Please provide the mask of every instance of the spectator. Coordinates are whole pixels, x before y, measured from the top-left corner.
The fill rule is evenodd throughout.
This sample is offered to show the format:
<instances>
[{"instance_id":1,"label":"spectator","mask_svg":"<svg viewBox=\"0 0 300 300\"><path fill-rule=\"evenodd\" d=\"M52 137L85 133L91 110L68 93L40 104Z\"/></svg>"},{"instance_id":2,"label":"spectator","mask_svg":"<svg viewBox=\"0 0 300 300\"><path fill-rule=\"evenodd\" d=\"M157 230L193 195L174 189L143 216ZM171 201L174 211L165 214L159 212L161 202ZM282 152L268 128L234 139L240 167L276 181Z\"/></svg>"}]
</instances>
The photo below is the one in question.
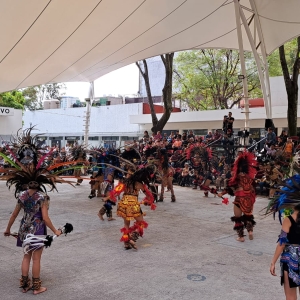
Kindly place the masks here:
<instances>
[{"instance_id":1,"label":"spectator","mask_svg":"<svg viewBox=\"0 0 300 300\"><path fill-rule=\"evenodd\" d=\"M213 137L214 140L219 140L220 139L222 135L220 134L218 130L215 130Z\"/></svg>"},{"instance_id":2,"label":"spectator","mask_svg":"<svg viewBox=\"0 0 300 300\"><path fill-rule=\"evenodd\" d=\"M228 132L227 131L227 123L228 125L227 121L228 117L227 115L224 115L223 122L223 124L222 128L224 133Z\"/></svg>"},{"instance_id":3,"label":"spectator","mask_svg":"<svg viewBox=\"0 0 300 300\"><path fill-rule=\"evenodd\" d=\"M187 135L188 140L192 138L195 139L195 136L192 130L190 130L188 136Z\"/></svg>"},{"instance_id":4,"label":"spectator","mask_svg":"<svg viewBox=\"0 0 300 300\"><path fill-rule=\"evenodd\" d=\"M277 140L276 138L276 134L274 133L272 128L270 127L269 126L268 131L266 135L266 143L269 148L271 145L275 145Z\"/></svg>"},{"instance_id":5,"label":"spectator","mask_svg":"<svg viewBox=\"0 0 300 300\"><path fill-rule=\"evenodd\" d=\"M157 131L157 133L154 137L155 140L161 140L162 138L161 132L159 131Z\"/></svg>"},{"instance_id":6,"label":"spectator","mask_svg":"<svg viewBox=\"0 0 300 300\"><path fill-rule=\"evenodd\" d=\"M284 152L285 157L288 159L290 159L292 157L294 148L294 145L291 139L288 138L283 150Z\"/></svg>"},{"instance_id":7,"label":"spectator","mask_svg":"<svg viewBox=\"0 0 300 300\"><path fill-rule=\"evenodd\" d=\"M205 135L205 140L209 142L210 141L213 139L213 136L211 131L210 130L206 136Z\"/></svg>"},{"instance_id":8,"label":"spectator","mask_svg":"<svg viewBox=\"0 0 300 300\"><path fill-rule=\"evenodd\" d=\"M149 136L148 131L144 131L144 137L143 135L144 140L148 140L149 138Z\"/></svg>"},{"instance_id":9,"label":"spectator","mask_svg":"<svg viewBox=\"0 0 300 300\"><path fill-rule=\"evenodd\" d=\"M178 136L179 137L181 138L181 133L180 135L179 130L177 130L175 135L174 137L176 140Z\"/></svg>"},{"instance_id":10,"label":"spectator","mask_svg":"<svg viewBox=\"0 0 300 300\"><path fill-rule=\"evenodd\" d=\"M228 113L227 124L227 130L230 129L233 133L233 123L235 119L232 117L232 113L230 112Z\"/></svg>"},{"instance_id":11,"label":"spectator","mask_svg":"<svg viewBox=\"0 0 300 300\"><path fill-rule=\"evenodd\" d=\"M170 136L169 134L169 139L172 139L172 141L175 137L175 135L173 131L172 130Z\"/></svg>"},{"instance_id":12,"label":"spectator","mask_svg":"<svg viewBox=\"0 0 300 300\"><path fill-rule=\"evenodd\" d=\"M287 131L285 130L284 129L279 137L282 139L283 144L284 143L286 143L288 138Z\"/></svg>"},{"instance_id":13,"label":"spectator","mask_svg":"<svg viewBox=\"0 0 300 300\"><path fill-rule=\"evenodd\" d=\"M283 141L281 137L278 137L277 143L275 144L275 148L279 148L283 147L285 143Z\"/></svg>"},{"instance_id":14,"label":"spectator","mask_svg":"<svg viewBox=\"0 0 300 300\"><path fill-rule=\"evenodd\" d=\"M173 149L176 150L181 149L182 145L181 137L178 136L174 142L172 146Z\"/></svg>"},{"instance_id":15,"label":"spectator","mask_svg":"<svg viewBox=\"0 0 300 300\"><path fill-rule=\"evenodd\" d=\"M266 143L265 147L267 151L266 155L267 153L267 157L268 156L272 159L274 159L276 155L277 150L275 149L275 145L273 144L269 147Z\"/></svg>"}]
</instances>

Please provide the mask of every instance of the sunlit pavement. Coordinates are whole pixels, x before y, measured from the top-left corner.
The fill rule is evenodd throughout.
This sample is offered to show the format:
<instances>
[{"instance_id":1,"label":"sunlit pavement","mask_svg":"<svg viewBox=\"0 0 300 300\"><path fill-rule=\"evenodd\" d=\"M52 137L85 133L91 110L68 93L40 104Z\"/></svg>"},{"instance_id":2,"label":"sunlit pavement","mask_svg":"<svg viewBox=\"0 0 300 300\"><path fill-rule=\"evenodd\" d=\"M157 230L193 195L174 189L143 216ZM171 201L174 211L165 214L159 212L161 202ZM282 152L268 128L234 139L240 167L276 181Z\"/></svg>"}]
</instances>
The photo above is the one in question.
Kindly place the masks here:
<instances>
[{"instance_id":1,"label":"sunlit pavement","mask_svg":"<svg viewBox=\"0 0 300 300\"><path fill-rule=\"evenodd\" d=\"M82 185L75 188L64 185L58 185L59 193L51 193L50 215L56 228L68 222L73 224L75 230L70 235L57 238L49 248L43 251L41 278L48 291L35 297L42 299L102 299L106 300L147 299L195 299L208 300L219 299L242 300L283 299L284 295L279 276L273 278L268 271L280 229L279 222L270 216L266 218L261 217L259 211L268 204L267 198L258 198L255 207L256 226L254 232L254 240L250 242L247 237L244 243L237 242L232 229L233 225L230 220L233 206L231 197L229 205L221 205L221 198L216 198L212 195L204 199L203 192L189 188L175 187L177 202L171 203L170 194L166 192L164 202L158 203L156 211L152 211L147 207L143 207L149 227L145 231L144 237L137 242L138 250L123 250L123 244L119 242L121 235L122 219L117 217L115 221L100 221L96 214L102 205L101 198L88 199L89 191L88 179ZM16 242L15 238L0 236L0 250L1 272L0 289L1 299L32 299L32 290L24 295L19 288L20 268L22 249L15 246ZM5 230L8 220L16 202L12 192L7 189L4 182L0 182L1 194L1 204L0 213L1 231ZM13 226L12 231L17 231L21 214ZM280 274L279 265L276 272ZM115 217L116 208L113 211Z\"/></svg>"}]
</instances>

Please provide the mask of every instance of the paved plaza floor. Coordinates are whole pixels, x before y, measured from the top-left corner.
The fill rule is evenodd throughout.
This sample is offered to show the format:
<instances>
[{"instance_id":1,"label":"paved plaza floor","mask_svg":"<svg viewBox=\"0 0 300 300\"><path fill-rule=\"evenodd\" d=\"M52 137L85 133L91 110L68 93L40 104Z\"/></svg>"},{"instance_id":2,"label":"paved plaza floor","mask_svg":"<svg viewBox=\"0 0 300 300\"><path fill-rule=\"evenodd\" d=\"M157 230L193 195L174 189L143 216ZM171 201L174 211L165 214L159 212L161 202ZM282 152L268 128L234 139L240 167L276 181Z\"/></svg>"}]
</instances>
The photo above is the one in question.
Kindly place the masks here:
<instances>
[{"instance_id":1,"label":"paved plaza floor","mask_svg":"<svg viewBox=\"0 0 300 300\"><path fill-rule=\"evenodd\" d=\"M56 228L68 222L73 224L75 230L70 235L57 238L49 248L43 251L41 278L48 291L35 297L31 291L24 295L18 288L22 255L22 249L15 246L16 240L12 237L0 236L0 266L1 270L0 291L0 299L6 300L39 298L40 300L69 299L136 300L151 299L168 300L193 299L210 300L243 300L284 299L283 289L280 285L280 277L272 277L269 272L269 265L276 246L277 237L280 231L280 224L270 216L264 219L260 216L259 211L268 204L267 198L258 198L255 207L255 215L257 223L254 233L254 241L236 242L230 219L232 215L233 204L221 205L221 200L210 195L208 199L203 197L203 192L189 188L175 187L177 203L170 203L170 193L165 193L166 198L163 203L158 203L156 211L152 211L147 207L142 208L147 214L145 220L150 224L142 239L137 242L138 250L123 250L123 245L119 240L121 236L122 219L118 218L114 221L100 221L96 214L103 203L100 198L88 199L89 191L88 179L82 185L76 188L58 185L59 193L51 193L50 216ZM0 226L3 233L16 202L12 192L7 189L4 182L0 182L1 195L0 218ZM11 230L17 232L21 213ZM277 263L277 274L280 271Z\"/></svg>"}]
</instances>

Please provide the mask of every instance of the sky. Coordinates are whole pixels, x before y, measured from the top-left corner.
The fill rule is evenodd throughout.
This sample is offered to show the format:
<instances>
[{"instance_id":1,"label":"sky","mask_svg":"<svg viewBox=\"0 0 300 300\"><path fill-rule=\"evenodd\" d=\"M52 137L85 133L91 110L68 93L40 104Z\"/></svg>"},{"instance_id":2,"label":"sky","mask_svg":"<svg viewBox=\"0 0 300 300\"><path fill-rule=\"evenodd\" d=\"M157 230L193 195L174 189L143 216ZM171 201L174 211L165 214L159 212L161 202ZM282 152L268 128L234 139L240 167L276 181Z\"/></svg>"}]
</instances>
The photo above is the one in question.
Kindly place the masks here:
<instances>
[{"instance_id":1,"label":"sky","mask_svg":"<svg viewBox=\"0 0 300 300\"><path fill-rule=\"evenodd\" d=\"M123 96L128 95L137 94L139 87L139 70L135 64L132 64L125 67L119 69L103 76L98 79L94 81L95 97L111 95L116 96L121 95ZM64 90L65 96L79 97L82 101L89 96L89 88L90 84L87 82L66 82L65 84L68 89Z\"/></svg>"}]
</instances>

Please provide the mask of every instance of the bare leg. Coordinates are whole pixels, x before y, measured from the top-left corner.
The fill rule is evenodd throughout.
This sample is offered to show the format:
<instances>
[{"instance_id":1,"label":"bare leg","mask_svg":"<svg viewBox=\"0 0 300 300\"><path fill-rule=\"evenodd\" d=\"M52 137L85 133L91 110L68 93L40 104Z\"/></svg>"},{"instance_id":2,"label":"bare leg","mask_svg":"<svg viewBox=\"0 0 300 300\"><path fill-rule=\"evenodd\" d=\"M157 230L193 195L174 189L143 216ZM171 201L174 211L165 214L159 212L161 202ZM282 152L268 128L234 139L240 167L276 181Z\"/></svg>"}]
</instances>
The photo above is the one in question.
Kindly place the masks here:
<instances>
[{"instance_id":1,"label":"bare leg","mask_svg":"<svg viewBox=\"0 0 300 300\"><path fill-rule=\"evenodd\" d=\"M29 272L30 263L32 255L32 252L27 253L29 254L25 254L22 261L21 270L23 276L28 276Z\"/></svg>"},{"instance_id":2,"label":"bare leg","mask_svg":"<svg viewBox=\"0 0 300 300\"><path fill-rule=\"evenodd\" d=\"M240 208L235 205L234 206L234 215L235 217L240 218L242 216L242 212ZM235 240L242 242L246 241L244 240L246 239L242 236L243 230L242 228L239 233L239 231L238 230L238 235L239 235L237 239Z\"/></svg>"},{"instance_id":3,"label":"bare leg","mask_svg":"<svg viewBox=\"0 0 300 300\"><path fill-rule=\"evenodd\" d=\"M297 288L290 288L289 283L288 271L284 271L284 291L286 296L286 300L297 300Z\"/></svg>"},{"instance_id":4,"label":"bare leg","mask_svg":"<svg viewBox=\"0 0 300 300\"><path fill-rule=\"evenodd\" d=\"M40 275L40 264L43 248L37 250L32 253L32 259L33 263L32 267L33 287L35 280L33 279L38 279L39 281ZM46 291L47 289L46 287L42 287L40 286L39 288L34 290L33 292L34 294L38 294Z\"/></svg>"},{"instance_id":5,"label":"bare leg","mask_svg":"<svg viewBox=\"0 0 300 300\"><path fill-rule=\"evenodd\" d=\"M173 184L173 177L169 177L167 183L168 188L171 192L171 201L174 202L176 201L176 198L174 193Z\"/></svg>"}]
</instances>

